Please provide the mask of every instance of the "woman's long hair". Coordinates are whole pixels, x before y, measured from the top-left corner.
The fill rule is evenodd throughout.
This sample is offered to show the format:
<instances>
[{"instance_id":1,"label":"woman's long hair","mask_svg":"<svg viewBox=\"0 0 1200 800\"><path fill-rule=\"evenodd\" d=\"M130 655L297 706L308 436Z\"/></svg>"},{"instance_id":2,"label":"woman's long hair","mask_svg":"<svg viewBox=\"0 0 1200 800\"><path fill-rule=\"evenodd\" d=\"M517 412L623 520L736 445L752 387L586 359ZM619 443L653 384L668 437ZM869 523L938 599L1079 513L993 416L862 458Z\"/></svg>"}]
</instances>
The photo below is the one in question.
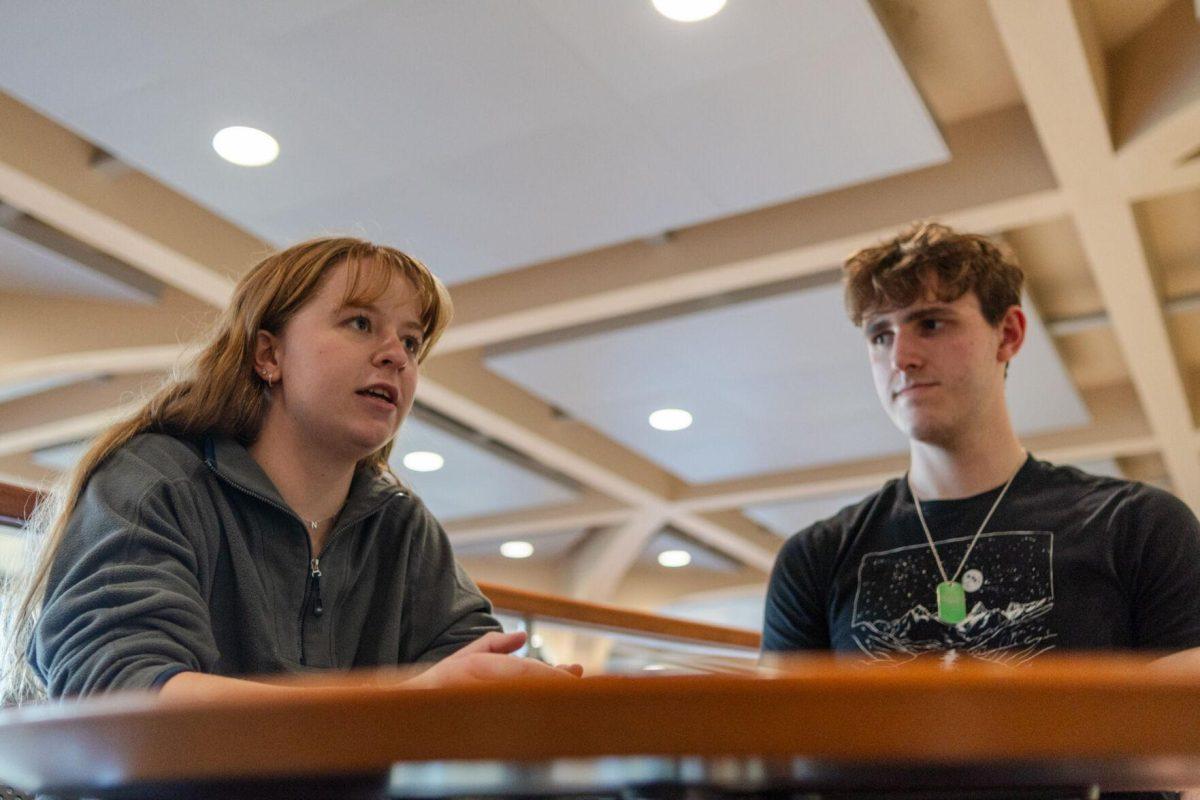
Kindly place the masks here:
<instances>
[{"instance_id":1,"label":"woman's long hair","mask_svg":"<svg viewBox=\"0 0 1200 800\"><path fill-rule=\"evenodd\" d=\"M257 438L268 405L267 386L254 371L253 350L259 329L279 334L287 322L318 291L329 269L344 262L351 270L345 302L369 303L381 295L397 274L408 280L418 295L424 340L417 357L422 362L451 320L452 306L446 289L424 264L400 251L354 238L316 238L266 257L240 280L229 307L220 316L206 345L187 368L172 376L136 413L99 434L75 467L63 475L34 513L27 526L26 567L6 588L0 630L0 704L13 704L43 696L44 688L26 661L26 651L39 615L51 566L84 485L102 463L137 434L157 431L191 439L213 432L230 436L247 446ZM363 459L360 465L395 480L388 464L392 441Z\"/></svg>"}]
</instances>

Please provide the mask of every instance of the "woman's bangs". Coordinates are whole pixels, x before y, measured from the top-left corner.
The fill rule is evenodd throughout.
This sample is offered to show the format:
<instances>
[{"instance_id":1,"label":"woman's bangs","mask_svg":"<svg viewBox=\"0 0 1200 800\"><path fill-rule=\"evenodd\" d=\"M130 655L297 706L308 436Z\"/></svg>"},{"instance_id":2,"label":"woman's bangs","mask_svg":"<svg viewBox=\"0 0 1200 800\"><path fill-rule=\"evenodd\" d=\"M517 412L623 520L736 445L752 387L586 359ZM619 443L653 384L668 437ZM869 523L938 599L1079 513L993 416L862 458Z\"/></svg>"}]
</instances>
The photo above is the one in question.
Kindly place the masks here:
<instances>
[{"instance_id":1,"label":"woman's bangs","mask_svg":"<svg viewBox=\"0 0 1200 800\"><path fill-rule=\"evenodd\" d=\"M417 295L420 309L420 321L427 337L436 327L443 312L441 296L433 279L419 264L404 257L400 253L383 250L372 253L349 257L350 273L343 305L369 305L383 295L389 288L394 277L399 276L406 279Z\"/></svg>"},{"instance_id":2,"label":"woman's bangs","mask_svg":"<svg viewBox=\"0 0 1200 800\"><path fill-rule=\"evenodd\" d=\"M384 294L390 286L394 271L389 264L382 263L383 259L378 254L352 254L347 259L349 274L346 291L343 300L343 305L355 305L364 306L372 304Z\"/></svg>"}]
</instances>

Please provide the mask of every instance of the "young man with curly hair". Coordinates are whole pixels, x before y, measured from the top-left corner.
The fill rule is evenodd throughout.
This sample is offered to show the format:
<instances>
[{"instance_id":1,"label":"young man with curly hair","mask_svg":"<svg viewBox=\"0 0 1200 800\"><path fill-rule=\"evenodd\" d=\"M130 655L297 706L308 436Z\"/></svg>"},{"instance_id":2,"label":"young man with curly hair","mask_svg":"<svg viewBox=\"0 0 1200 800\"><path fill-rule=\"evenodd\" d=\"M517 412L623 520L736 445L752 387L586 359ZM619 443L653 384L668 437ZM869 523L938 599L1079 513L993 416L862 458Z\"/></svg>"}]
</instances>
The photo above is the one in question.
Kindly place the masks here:
<instances>
[{"instance_id":1,"label":"young man with curly hair","mask_svg":"<svg viewBox=\"0 0 1200 800\"><path fill-rule=\"evenodd\" d=\"M1006 370L1025 342L1026 317L1019 304L1023 271L988 239L927 222L913 226L888 242L856 252L845 264L847 310L853 322L864 331L876 390L885 411L910 441L910 471L862 501L792 536L780 551L770 582L765 617L763 652L830 649L861 654L874 662L897 663L925 653L1019 664L1054 650L1137 650L1168 653L1200 647L1200 525L1186 505L1167 492L1139 483L1092 475L1075 468L1047 463L1026 452L1012 427L1005 397Z\"/></svg>"}]
</instances>

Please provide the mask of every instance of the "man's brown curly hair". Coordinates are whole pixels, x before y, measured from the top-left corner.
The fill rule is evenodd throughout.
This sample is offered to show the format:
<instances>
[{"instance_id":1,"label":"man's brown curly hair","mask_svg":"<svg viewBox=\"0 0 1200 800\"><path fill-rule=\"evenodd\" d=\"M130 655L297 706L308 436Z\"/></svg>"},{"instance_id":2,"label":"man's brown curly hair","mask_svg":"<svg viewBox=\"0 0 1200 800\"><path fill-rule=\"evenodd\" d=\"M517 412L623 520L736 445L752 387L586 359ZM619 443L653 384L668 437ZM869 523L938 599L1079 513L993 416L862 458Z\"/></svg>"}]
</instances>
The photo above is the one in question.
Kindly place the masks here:
<instances>
[{"instance_id":1,"label":"man's brown curly hair","mask_svg":"<svg viewBox=\"0 0 1200 800\"><path fill-rule=\"evenodd\" d=\"M860 327L867 315L902 308L932 296L943 302L952 302L972 291L978 298L984 318L995 327L1010 306L1019 305L1024 275L1019 266L988 238L975 234L961 234L942 224L931 222L919 222L911 225L895 237L879 245L862 249L849 257L844 265L846 308L853 323Z\"/></svg>"}]
</instances>

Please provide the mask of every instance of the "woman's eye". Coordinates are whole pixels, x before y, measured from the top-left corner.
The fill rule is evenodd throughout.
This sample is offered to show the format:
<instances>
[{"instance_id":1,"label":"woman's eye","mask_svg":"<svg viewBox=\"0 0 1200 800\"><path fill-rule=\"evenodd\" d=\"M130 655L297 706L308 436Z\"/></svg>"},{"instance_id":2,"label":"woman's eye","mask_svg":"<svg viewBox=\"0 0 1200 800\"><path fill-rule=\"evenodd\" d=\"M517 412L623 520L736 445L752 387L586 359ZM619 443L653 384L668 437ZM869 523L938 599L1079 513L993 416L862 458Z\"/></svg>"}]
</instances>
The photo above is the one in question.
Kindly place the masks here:
<instances>
[{"instance_id":1,"label":"woman's eye","mask_svg":"<svg viewBox=\"0 0 1200 800\"><path fill-rule=\"evenodd\" d=\"M369 332L371 328L370 320L365 315L356 315L349 320L350 325L357 330L365 332Z\"/></svg>"},{"instance_id":2,"label":"woman's eye","mask_svg":"<svg viewBox=\"0 0 1200 800\"><path fill-rule=\"evenodd\" d=\"M415 337L406 337L404 343L407 351L414 354L420 351L421 345L421 340Z\"/></svg>"}]
</instances>

